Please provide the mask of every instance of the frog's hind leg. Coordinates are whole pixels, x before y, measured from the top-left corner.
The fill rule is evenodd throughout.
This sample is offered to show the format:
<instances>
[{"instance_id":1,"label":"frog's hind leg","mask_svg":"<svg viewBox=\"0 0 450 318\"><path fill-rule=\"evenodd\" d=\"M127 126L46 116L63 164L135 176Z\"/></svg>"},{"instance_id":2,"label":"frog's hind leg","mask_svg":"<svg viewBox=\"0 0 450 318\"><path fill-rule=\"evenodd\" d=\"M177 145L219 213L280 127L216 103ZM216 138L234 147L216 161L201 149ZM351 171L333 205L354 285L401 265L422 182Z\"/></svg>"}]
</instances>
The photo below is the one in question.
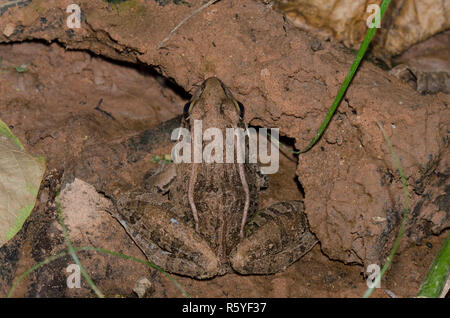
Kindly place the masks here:
<instances>
[{"instance_id":1,"label":"frog's hind leg","mask_svg":"<svg viewBox=\"0 0 450 318\"><path fill-rule=\"evenodd\" d=\"M194 229L178 219L171 213L157 206L147 204L139 209L134 209L126 214L111 213L119 221L133 240L143 252L149 261L168 272L184 275L199 279L206 279L220 274L220 262L210 247L206 242ZM123 215L129 215L127 218Z\"/></svg>"},{"instance_id":2,"label":"frog's hind leg","mask_svg":"<svg viewBox=\"0 0 450 318\"><path fill-rule=\"evenodd\" d=\"M246 229L250 233L232 252L230 256L231 265L236 272L243 274L272 274L283 270L307 253L318 241L312 232L310 232L306 216L303 212L304 210L304 204L300 201L287 201L274 204L258 212L257 216L247 224Z\"/></svg>"}]
</instances>

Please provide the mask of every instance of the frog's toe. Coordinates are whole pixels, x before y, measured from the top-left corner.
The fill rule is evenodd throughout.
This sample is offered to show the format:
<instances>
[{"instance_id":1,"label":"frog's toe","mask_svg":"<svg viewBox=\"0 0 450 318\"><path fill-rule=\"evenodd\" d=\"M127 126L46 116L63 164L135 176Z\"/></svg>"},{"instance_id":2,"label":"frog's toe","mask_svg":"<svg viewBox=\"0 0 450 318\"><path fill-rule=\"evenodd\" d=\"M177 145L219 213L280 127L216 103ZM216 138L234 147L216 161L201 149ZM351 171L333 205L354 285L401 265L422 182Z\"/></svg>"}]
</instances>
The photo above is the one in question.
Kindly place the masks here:
<instances>
[{"instance_id":1,"label":"frog's toe","mask_svg":"<svg viewBox=\"0 0 450 318\"><path fill-rule=\"evenodd\" d=\"M248 228L252 233L240 243L233 251L230 256L230 263L234 270L242 274L271 274L283 270L307 253L318 241L311 231L310 233L302 201L288 201L275 204L258 212L258 216L248 224Z\"/></svg>"}]
</instances>

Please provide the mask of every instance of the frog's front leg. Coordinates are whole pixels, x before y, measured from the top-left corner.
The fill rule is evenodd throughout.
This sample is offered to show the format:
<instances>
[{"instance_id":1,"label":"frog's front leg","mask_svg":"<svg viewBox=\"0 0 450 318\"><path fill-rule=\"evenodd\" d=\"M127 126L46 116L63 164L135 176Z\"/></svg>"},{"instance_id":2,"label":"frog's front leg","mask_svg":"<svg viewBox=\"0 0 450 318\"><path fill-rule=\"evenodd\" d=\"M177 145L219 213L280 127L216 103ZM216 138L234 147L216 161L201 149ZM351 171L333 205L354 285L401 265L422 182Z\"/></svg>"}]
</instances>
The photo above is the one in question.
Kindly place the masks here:
<instances>
[{"instance_id":1,"label":"frog's front leg","mask_svg":"<svg viewBox=\"0 0 450 318\"><path fill-rule=\"evenodd\" d=\"M304 210L304 204L300 201L287 201L274 204L258 212L256 217L247 224L246 228L250 233L233 251L230 256L231 265L236 272L243 274L272 274L283 270L307 253L318 241L312 232L310 232L306 216L303 212Z\"/></svg>"},{"instance_id":2,"label":"frog's front leg","mask_svg":"<svg viewBox=\"0 0 450 318\"><path fill-rule=\"evenodd\" d=\"M118 211L112 213L114 217L118 219L133 240L143 252L149 261L169 272L188 276L200 279L210 278L219 274L220 262L215 254L203 238L192 228L180 220L172 213L150 203L138 200L134 200L119 206Z\"/></svg>"}]
</instances>

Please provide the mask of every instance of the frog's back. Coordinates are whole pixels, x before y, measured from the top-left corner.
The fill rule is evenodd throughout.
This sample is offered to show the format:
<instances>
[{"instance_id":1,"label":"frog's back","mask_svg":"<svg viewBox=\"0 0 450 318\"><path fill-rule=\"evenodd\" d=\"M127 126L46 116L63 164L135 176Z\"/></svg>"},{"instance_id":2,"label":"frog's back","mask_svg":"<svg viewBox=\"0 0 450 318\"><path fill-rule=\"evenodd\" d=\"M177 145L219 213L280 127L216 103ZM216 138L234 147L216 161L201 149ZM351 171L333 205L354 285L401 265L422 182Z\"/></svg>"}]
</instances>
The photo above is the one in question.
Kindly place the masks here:
<instances>
[{"instance_id":1,"label":"frog's back","mask_svg":"<svg viewBox=\"0 0 450 318\"><path fill-rule=\"evenodd\" d=\"M220 259L225 262L232 249L236 246L240 239L239 234L245 202L245 196L237 164L217 163L209 164L197 164L197 175L193 191L193 197L198 212L199 228L199 232L203 238L207 241ZM182 193L188 193L189 181L191 173L192 164L184 164L178 168L177 192L182 196L182 202L178 207L188 207L183 209L183 219L194 228L194 223L192 211L189 207L189 200L187 195L182 195ZM250 198L250 205L248 215L250 219L257 210L257 204L258 190L256 186L256 166L252 165L244 164L247 181L249 186Z\"/></svg>"}]
</instances>

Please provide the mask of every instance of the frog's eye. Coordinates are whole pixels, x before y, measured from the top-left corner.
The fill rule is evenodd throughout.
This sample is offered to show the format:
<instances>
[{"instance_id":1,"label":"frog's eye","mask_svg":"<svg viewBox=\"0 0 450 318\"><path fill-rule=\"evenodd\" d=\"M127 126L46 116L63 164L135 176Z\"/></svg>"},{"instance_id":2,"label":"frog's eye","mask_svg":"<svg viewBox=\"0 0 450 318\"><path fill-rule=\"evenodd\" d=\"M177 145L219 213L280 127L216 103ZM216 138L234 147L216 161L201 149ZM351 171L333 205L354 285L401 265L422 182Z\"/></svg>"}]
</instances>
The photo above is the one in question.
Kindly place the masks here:
<instances>
[{"instance_id":1,"label":"frog's eye","mask_svg":"<svg viewBox=\"0 0 450 318\"><path fill-rule=\"evenodd\" d=\"M189 118L190 114L191 106L191 102L189 102L185 104L183 111L183 115L186 120Z\"/></svg>"}]
</instances>

